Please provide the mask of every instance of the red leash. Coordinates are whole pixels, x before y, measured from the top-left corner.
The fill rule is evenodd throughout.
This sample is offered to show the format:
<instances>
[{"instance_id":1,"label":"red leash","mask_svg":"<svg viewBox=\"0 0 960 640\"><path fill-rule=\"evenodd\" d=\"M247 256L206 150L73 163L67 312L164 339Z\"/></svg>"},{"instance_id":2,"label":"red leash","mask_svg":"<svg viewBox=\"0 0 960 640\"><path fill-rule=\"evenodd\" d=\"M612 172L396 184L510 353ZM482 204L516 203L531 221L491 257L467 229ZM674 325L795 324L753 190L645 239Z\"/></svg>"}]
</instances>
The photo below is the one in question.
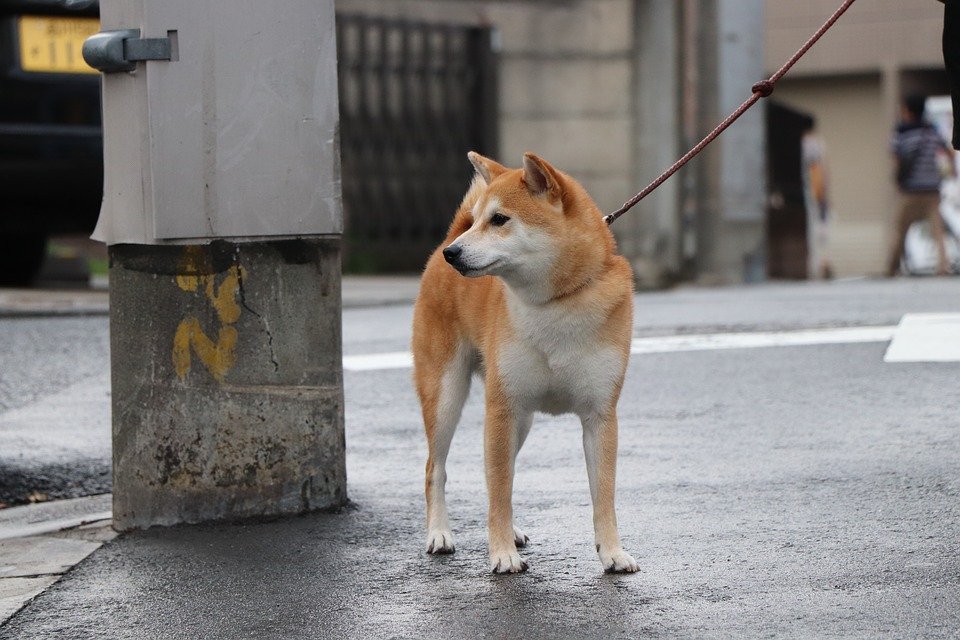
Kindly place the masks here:
<instances>
[{"instance_id":1,"label":"red leash","mask_svg":"<svg viewBox=\"0 0 960 640\"><path fill-rule=\"evenodd\" d=\"M619 209L604 217L604 221L609 225L661 185L701 151L758 101L772 94L777 81L781 79L808 50L827 32L856 0L846 0L807 42L775 73L769 79L758 82L752 86L752 95L702 140L645 188L622 205Z\"/></svg>"}]
</instances>

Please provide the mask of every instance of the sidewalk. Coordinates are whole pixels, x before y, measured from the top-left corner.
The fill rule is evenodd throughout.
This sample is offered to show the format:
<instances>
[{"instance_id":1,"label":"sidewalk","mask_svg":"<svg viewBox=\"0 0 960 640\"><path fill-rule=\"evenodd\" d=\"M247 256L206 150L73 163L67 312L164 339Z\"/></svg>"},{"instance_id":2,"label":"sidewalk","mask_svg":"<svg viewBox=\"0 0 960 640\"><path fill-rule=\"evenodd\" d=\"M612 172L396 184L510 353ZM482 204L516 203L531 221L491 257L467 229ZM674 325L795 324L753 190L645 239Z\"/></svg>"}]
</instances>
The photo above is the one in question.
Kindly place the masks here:
<instances>
[{"instance_id":1,"label":"sidewalk","mask_svg":"<svg viewBox=\"0 0 960 640\"><path fill-rule=\"evenodd\" d=\"M74 566L116 535L110 527L110 495L104 495L31 505L0 510L0 626L24 605L59 579Z\"/></svg>"}]
</instances>

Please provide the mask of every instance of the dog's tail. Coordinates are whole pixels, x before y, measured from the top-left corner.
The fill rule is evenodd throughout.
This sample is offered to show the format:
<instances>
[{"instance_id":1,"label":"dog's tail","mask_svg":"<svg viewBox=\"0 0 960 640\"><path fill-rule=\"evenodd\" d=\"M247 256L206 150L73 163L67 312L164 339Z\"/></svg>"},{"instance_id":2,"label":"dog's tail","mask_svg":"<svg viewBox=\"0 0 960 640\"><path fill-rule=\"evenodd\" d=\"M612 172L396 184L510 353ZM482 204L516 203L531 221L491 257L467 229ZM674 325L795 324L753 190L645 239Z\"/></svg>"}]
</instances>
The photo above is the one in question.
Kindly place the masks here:
<instances>
[{"instance_id":1,"label":"dog's tail","mask_svg":"<svg viewBox=\"0 0 960 640\"><path fill-rule=\"evenodd\" d=\"M475 175L465 195L461 202L448 233L448 237L452 239L462 234L473 225L472 209L479 199L486 186L481 176Z\"/></svg>"}]
</instances>

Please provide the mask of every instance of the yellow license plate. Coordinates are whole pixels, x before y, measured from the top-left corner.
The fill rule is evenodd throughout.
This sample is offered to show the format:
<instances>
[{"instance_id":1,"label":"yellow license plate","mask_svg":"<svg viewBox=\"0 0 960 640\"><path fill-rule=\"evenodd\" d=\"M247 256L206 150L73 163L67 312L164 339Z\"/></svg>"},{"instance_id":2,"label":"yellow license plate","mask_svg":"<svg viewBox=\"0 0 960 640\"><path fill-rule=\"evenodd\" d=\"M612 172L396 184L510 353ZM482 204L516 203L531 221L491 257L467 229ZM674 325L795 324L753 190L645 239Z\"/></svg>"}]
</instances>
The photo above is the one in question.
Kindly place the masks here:
<instances>
[{"instance_id":1,"label":"yellow license plate","mask_svg":"<svg viewBox=\"0 0 960 640\"><path fill-rule=\"evenodd\" d=\"M67 73L86 73L93 74L98 72L86 64L82 57L82 45L86 38L99 31L99 20L95 18L56 17L38 16L21 16L18 23L20 60L21 69L28 72Z\"/></svg>"}]
</instances>

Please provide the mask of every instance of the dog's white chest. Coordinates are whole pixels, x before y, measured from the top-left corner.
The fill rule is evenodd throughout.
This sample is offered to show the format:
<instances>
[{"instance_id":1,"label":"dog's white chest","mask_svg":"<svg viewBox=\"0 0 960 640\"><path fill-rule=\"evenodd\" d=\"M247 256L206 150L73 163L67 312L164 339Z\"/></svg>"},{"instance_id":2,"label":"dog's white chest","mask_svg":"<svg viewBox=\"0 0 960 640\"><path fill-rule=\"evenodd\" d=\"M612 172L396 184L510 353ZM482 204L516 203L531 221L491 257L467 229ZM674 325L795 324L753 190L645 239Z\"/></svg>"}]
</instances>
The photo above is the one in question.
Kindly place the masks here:
<instances>
[{"instance_id":1,"label":"dog's white chest","mask_svg":"<svg viewBox=\"0 0 960 640\"><path fill-rule=\"evenodd\" d=\"M605 410L620 378L625 354L597 333L603 318L567 314L562 310L530 310L514 307L511 311L515 335L502 345L498 357L500 375L507 395L523 409L557 414L573 412L579 414Z\"/></svg>"}]
</instances>

